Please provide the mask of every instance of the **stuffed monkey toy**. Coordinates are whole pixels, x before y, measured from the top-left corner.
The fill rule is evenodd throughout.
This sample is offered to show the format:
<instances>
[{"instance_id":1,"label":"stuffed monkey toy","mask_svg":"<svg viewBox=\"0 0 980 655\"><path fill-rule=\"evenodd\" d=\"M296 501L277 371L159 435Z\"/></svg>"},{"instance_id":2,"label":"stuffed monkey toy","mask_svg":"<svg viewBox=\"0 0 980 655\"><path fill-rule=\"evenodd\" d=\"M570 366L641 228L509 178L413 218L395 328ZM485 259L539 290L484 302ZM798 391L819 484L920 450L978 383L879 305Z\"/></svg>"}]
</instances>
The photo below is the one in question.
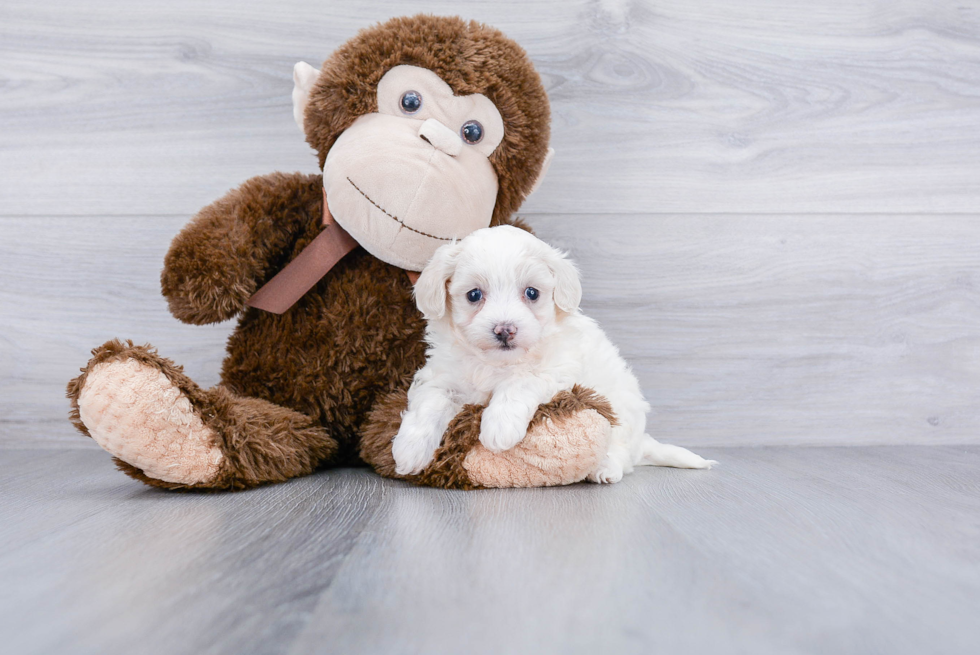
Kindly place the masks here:
<instances>
[{"instance_id":1,"label":"stuffed monkey toy","mask_svg":"<svg viewBox=\"0 0 980 655\"><path fill-rule=\"evenodd\" d=\"M493 28L459 19L420 15L395 19L362 31L332 54L319 71L302 62L295 67L294 114L310 145L317 151L322 175L274 173L252 179L199 212L175 238L163 263L162 291L174 316L185 323L208 324L238 317L216 387L203 390L174 363L147 346L113 340L96 349L81 375L68 384L72 423L113 455L121 471L150 485L172 489L242 489L304 475L322 467L368 463L383 475L396 477L390 451L412 376L424 363L423 320L414 303L411 282L439 246L488 225L513 224L512 215L544 175L549 158L549 104L541 82L522 48ZM574 388L541 406L523 441L510 451L490 454L478 442L481 407L468 406L454 419L432 464L410 480L420 484L459 488L554 485L580 481L599 466L614 418L606 401L588 389Z\"/></svg>"}]
</instances>

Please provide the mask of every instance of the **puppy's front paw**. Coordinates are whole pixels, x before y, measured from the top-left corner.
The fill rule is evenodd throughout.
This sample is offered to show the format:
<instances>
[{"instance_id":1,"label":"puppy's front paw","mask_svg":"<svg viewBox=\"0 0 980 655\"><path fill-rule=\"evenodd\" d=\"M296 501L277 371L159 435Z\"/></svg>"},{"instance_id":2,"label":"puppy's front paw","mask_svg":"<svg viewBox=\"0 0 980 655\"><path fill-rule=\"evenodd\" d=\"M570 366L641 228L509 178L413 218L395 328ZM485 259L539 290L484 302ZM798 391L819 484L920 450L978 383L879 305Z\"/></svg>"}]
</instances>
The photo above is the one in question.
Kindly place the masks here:
<instances>
[{"instance_id":1,"label":"puppy's front paw","mask_svg":"<svg viewBox=\"0 0 980 655\"><path fill-rule=\"evenodd\" d=\"M501 403L496 404L492 403L482 412L480 442L489 450L493 452L499 452L507 450L517 445L525 436L529 421L523 419L524 407L509 407L505 404Z\"/></svg>"},{"instance_id":2,"label":"puppy's front paw","mask_svg":"<svg viewBox=\"0 0 980 655\"><path fill-rule=\"evenodd\" d=\"M397 475L413 475L421 472L433 458L435 449L428 444L428 436L422 428L410 421L403 420L403 424L392 443L392 455L395 461Z\"/></svg>"},{"instance_id":3,"label":"puppy's front paw","mask_svg":"<svg viewBox=\"0 0 980 655\"><path fill-rule=\"evenodd\" d=\"M611 457L607 457L600 465L596 471L588 476L591 481L602 484L610 484L618 482L623 478L624 472L623 468L619 461Z\"/></svg>"}]
</instances>

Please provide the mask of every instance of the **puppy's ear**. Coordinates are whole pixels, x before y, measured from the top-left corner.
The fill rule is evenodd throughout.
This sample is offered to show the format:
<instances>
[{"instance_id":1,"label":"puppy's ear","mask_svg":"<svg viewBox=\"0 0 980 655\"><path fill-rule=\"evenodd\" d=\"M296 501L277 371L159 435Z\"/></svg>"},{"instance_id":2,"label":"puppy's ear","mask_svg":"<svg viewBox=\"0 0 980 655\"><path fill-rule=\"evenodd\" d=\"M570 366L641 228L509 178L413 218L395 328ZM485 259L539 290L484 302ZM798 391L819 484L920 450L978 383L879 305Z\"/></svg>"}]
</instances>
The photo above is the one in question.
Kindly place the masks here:
<instances>
[{"instance_id":1,"label":"puppy's ear","mask_svg":"<svg viewBox=\"0 0 980 655\"><path fill-rule=\"evenodd\" d=\"M545 246L545 262L555 277L554 302L559 309L571 313L578 309L582 295L582 289L578 270L565 254L558 250L549 246Z\"/></svg>"},{"instance_id":2,"label":"puppy's ear","mask_svg":"<svg viewBox=\"0 0 980 655\"><path fill-rule=\"evenodd\" d=\"M432 258L423 269L414 287L414 292L417 306L427 319L441 319L446 313L447 283L453 274L461 247L459 243L451 243L438 248Z\"/></svg>"}]
</instances>

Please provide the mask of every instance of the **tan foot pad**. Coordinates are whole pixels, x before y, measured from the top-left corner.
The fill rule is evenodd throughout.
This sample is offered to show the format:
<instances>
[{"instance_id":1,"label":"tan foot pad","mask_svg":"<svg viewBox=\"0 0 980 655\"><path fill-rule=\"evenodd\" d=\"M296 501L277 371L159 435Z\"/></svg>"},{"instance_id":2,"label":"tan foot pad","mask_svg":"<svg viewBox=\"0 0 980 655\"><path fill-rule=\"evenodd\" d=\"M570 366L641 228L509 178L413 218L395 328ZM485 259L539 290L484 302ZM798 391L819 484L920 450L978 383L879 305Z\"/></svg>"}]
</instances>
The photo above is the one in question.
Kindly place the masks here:
<instances>
[{"instance_id":1,"label":"tan foot pad","mask_svg":"<svg viewBox=\"0 0 980 655\"><path fill-rule=\"evenodd\" d=\"M192 484L207 482L216 476L223 457L215 435L194 411L189 400L160 370L131 359L99 363L90 370L78 398L80 418L98 444L116 457L142 470L146 476L173 483Z\"/></svg>"},{"instance_id":2,"label":"tan foot pad","mask_svg":"<svg viewBox=\"0 0 980 655\"><path fill-rule=\"evenodd\" d=\"M465 457L463 464L472 482L487 487L531 487L565 485L580 481L597 468L607 451L611 429L609 422L595 410L589 409L577 413L556 424L549 419L530 429L522 442L508 451L493 453L478 443Z\"/></svg>"}]
</instances>

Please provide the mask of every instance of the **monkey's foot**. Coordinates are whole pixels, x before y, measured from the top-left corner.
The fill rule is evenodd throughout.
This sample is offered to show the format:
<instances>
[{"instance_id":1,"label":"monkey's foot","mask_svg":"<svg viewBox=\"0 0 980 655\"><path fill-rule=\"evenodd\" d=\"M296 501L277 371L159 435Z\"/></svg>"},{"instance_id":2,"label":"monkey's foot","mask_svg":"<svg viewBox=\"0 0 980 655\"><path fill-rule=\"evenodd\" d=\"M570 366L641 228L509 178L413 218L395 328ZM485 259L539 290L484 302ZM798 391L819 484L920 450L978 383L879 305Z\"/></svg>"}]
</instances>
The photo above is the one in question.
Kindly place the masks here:
<instances>
[{"instance_id":1,"label":"monkey's foot","mask_svg":"<svg viewBox=\"0 0 980 655\"><path fill-rule=\"evenodd\" d=\"M391 450L392 441L400 426L401 416L407 405L407 395L404 390L393 393L380 401L372 411L361 438L361 457L383 476L407 479L417 484L448 488L509 487L533 487L571 484L582 480L599 466L608 449L611 427L616 420L608 401L591 390L576 386L572 390L559 392L550 402L540 405L523 440L511 449L498 453L487 450L480 442L483 406L468 405L453 419L434 458L419 475L404 476L397 473Z\"/></svg>"},{"instance_id":2,"label":"monkey's foot","mask_svg":"<svg viewBox=\"0 0 980 655\"><path fill-rule=\"evenodd\" d=\"M70 382L67 391L72 404L71 420L78 429L116 457L117 466L126 474L152 486L167 488L245 489L310 473L337 455L338 443L329 431L309 416L258 398L237 395L221 385L203 391L173 361L159 356L152 348L113 340L94 350L92 358L80 376Z\"/></svg>"},{"instance_id":3,"label":"monkey's foot","mask_svg":"<svg viewBox=\"0 0 980 655\"><path fill-rule=\"evenodd\" d=\"M462 464L472 480L485 487L532 487L566 485L581 481L598 465L608 447L611 429L609 419L596 409L583 402L581 407L573 407L544 420L533 422L523 440L511 449L497 453L491 452L478 442L466 456Z\"/></svg>"},{"instance_id":4,"label":"monkey's foot","mask_svg":"<svg viewBox=\"0 0 980 655\"><path fill-rule=\"evenodd\" d=\"M117 458L139 469L150 478L182 485L205 484L217 477L223 458L216 434L203 422L187 396L165 372L167 363L145 358L151 353L144 351L139 359L131 357L113 358L90 366L77 396L78 418L98 444Z\"/></svg>"}]
</instances>

